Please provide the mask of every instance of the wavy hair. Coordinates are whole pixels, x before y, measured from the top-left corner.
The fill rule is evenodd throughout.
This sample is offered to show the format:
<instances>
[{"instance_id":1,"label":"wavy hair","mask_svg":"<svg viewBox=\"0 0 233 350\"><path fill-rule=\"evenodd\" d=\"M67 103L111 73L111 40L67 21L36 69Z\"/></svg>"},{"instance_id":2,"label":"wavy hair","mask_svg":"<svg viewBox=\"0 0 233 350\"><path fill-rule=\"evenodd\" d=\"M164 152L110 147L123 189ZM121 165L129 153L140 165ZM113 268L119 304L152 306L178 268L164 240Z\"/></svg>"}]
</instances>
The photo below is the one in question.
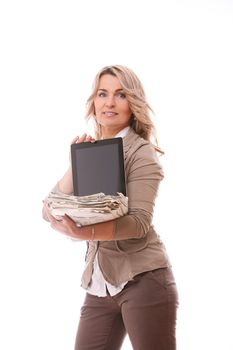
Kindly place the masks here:
<instances>
[{"instance_id":1,"label":"wavy hair","mask_svg":"<svg viewBox=\"0 0 233 350\"><path fill-rule=\"evenodd\" d=\"M152 136L154 139L154 145L157 151L163 154L163 152L158 145L155 126L151 118L150 113L154 113L152 109L149 105L146 99L144 89L141 82L134 72L130 69L124 66L120 65L114 65L110 66L107 66L101 69L97 74L94 80L91 94L87 101L87 109L86 116L87 120L95 116L94 97L95 99L98 88L100 79L103 75L108 74L117 77L121 85L124 92L129 103L130 108L132 112L131 121L130 125L138 135L146 140L150 141ZM97 139L101 139L101 128L94 117L95 136Z\"/></svg>"}]
</instances>

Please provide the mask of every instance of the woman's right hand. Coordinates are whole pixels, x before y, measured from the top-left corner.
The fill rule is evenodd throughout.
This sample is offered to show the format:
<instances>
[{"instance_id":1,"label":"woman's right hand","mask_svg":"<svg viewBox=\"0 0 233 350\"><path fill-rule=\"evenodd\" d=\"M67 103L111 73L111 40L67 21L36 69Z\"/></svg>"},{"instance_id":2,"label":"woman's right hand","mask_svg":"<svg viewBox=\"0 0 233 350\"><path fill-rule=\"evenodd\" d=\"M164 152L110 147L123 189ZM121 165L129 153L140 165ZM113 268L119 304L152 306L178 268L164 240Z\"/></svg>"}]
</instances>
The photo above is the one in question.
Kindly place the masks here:
<instances>
[{"instance_id":1,"label":"woman's right hand","mask_svg":"<svg viewBox=\"0 0 233 350\"><path fill-rule=\"evenodd\" d=\"M71 144L75 144L83 142L93 142L97 141L92 137L93 136L87 135L85 132L81 137L77 136L72 140Z\"/></svg>"}]
</instances>

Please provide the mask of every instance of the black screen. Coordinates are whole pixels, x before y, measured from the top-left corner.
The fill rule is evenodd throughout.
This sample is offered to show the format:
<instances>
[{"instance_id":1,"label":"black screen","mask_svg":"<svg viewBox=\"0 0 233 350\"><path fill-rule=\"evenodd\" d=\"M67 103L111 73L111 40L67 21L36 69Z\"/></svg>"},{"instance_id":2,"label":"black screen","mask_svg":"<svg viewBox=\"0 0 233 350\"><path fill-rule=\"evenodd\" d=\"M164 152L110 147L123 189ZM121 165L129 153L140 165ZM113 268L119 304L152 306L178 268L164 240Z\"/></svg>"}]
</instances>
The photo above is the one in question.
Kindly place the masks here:
<instances>
[{"instance_id":1,"label":"black screen","mask_svg":"<svg viewBox=\"0 0 233 350\"><path fill-rule=\"evenodd\" d=\"M95 143L85 143L72 145L71 148L73 176L74 192L75 195L81 196L93 194L100 192L111 195L115 195L120 192L126 195L125 185L124 168L123 152L122 139L120 138L98 141Z\"/></svg>"}]
</instances>

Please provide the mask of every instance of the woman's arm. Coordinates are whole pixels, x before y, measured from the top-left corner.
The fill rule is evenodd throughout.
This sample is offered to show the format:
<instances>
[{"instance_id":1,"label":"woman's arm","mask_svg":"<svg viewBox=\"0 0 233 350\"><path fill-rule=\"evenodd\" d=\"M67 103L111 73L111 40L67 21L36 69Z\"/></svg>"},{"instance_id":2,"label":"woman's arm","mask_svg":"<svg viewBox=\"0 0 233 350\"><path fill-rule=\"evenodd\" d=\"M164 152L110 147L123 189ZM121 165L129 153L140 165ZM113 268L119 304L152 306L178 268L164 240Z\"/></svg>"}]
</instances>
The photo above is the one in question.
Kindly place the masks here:
<instances>
[{"instance_id":1,"label":"woman's arm","mask_svg":"<svg viewBox=\"0 0 233 350\"><path fill-rule=\"evenodd\" d=\"M57 190L65 194L72 194L73 192L73 185L72 174L72 170L71 163L70 165L66 172L60 180L57 185Z\"/></svg>"},{"instance_id":2,"label":"woman's arm","mask_svg":"<svg viewBox=\"0 0 233 350\"><path fill-rule=\"evenodd\" d=\"M140 238L145 236L148 232L152 222L154 205L158 190L159 184L163 177L163 172L155 153L150 145L146 145L138 150L131 165L127 181L127 188L129 200L129 211L127 215L111 221L82 227L77 227L74 221L66 215L63 217L62 221L58 221L51 217L50 216L51 225L53 228L69 236L83 240L121 240L133 238Z\"/></svg>"}]
</instances>

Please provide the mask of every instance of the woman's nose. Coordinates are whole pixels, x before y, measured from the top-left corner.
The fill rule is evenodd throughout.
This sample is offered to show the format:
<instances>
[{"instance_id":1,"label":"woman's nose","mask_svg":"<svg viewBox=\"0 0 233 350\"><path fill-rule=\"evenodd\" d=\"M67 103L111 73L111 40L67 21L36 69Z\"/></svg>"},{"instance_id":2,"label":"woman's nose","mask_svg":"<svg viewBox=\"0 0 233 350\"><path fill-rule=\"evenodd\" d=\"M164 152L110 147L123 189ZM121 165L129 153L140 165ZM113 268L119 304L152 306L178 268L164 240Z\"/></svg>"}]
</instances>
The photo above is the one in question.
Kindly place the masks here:
<instances>
[{"instance_id":1,"label":"woman's nose","mask_svg":"<svg viewBox=\"0 0 233 350\"><path fill-rule=\"evenodd\" d=\"M110 95L107 97L106 104L108 107L113 107L115 104L115 100L113 95Z\"/></svg>"}]
</instances>

